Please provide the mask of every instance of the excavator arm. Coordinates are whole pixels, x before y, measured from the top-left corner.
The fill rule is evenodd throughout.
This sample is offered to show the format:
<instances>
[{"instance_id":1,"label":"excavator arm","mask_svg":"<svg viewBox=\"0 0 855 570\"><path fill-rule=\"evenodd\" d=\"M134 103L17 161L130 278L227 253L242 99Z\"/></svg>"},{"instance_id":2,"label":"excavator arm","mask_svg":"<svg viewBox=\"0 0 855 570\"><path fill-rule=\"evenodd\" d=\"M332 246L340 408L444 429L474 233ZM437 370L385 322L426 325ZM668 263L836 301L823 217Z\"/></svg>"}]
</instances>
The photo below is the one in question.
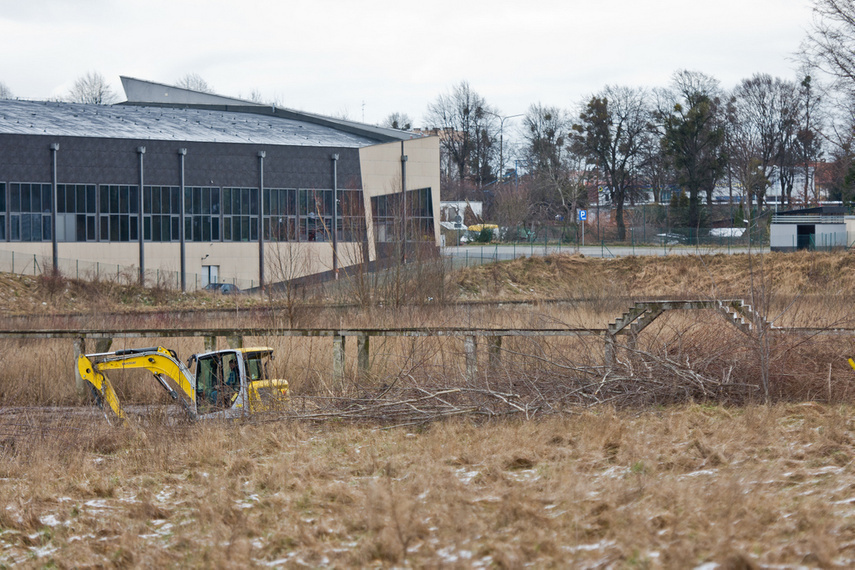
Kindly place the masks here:
<instances>
[{"instance_id":1,"label":"excavator arm","mask_svg":"<svg viewBox=\"0 0 855 570\"><path fill-rule=\"evenodd\" d=\"M111 408L118 418L124 422L126 418L114 389L104 372L108 370L118 370L140 368L149 370L155 378L170 394L173 399L180 400L190 415L196 418L196 382L187 367L178 360L176 353L161 346L141 349L131 349L114 352L83 355L79 357L77 365L81 377L92 386L101 404L106 403ZM166 382L166 378L171 379L187 397L182 397Z\"/></svg>"}]
</instances>

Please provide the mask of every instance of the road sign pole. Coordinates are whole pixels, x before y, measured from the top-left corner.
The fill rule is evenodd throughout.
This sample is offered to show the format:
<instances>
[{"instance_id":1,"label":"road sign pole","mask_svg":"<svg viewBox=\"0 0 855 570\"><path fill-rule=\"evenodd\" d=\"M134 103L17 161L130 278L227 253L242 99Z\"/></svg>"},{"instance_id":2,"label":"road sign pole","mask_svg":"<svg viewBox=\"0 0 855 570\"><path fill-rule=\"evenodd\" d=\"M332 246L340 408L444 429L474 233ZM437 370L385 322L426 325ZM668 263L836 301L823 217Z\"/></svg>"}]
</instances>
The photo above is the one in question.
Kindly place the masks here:
<instances>
[{"instance_id":1,"label":"road sign pole","mask_svg":"<svg viewBox=\"0 0 855 570\"><path fill-rule=\"evenodd\" d=\"M579 220L582 225L582 245L584 248L584 234L585 224L587 220L587 210L579 210L578 213Z\"/></svg>"}]
</instances>

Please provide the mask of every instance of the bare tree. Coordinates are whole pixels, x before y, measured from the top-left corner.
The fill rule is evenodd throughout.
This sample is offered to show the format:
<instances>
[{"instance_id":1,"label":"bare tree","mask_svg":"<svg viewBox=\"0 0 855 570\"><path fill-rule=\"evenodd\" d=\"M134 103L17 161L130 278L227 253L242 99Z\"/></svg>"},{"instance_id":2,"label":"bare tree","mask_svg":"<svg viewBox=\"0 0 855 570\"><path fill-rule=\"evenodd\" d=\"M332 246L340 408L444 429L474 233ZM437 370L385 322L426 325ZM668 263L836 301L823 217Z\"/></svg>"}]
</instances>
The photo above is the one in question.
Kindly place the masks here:
<instances>
[{"instance_id":1,"label":"bare tree","mask_svg":"<svg viewBox=\"0 0 855 570\"><path fill-rule=\"evenodd\" d=\"M261 93L257 88L254 88L250 91L249 100L255 103L263 103L265 102Z\"/></svg>"},{"instance_id":2,"label":"bare tree","mask_svg":"<svg viewBox=\"0 0 855 570\"><path fill-rule=\"evenodd\" d=\"M603 91L589 100L579 116L579 123L573 125L573 143L575 151L596 163L598 170L603 173L608 192L614 206L619 240L625 240L626 234L623 207L632 189L642 163L644 149L650 134L650 113L647 102L647 92L642 89L614 86L607 86Z\"/></svg>"},{"instance_id":3,"label":"bare tree","mask_svg":"<svg viewBox=\"0 0 855 570\"><path fill-rule=\"evenodd\" d=\"M523 130L524 146L523 153L527 160L534 184L532 192L534 200L555 206L564 218L565 222L574 219L575 213L580 204L585 198L585 177L580 175L585 174L584 158L571 152L570 144L572 123L567 112L556 107L544 106L538 103L531 105L525 116Z\"/></svg>"},{"instance_id":4,"label":"bare tree","mask_svg":"<svg viewBox=\"0 0 855 570\"><path fill-rule=\"evenodd\" d=\"M0 99L13 99L14 96L10 88L4 83L0 81Z\"/></svg>"},{"instance_id":5,"label":"bare tree","mask_svg":"<svg viewBox=\"0 0 855 570\"><path fill-rule=\"evenodd\" d=\"M394 112L386 117L381 124L381 126L394 129L404 130L406 131L411 129L413 121L406 113Z\"/></svg>"},{"instance_id":6,"label":"bare tree","mask_svg":"<svg viewBox=\"0 0 855 570\"><path fill-rule=\"evenodd\" d=\"M790 138L783 131L793 130L796 110L793 106L796 87L792 82L774 78L767 74L756 74L751 78L743 80L736 88L728 105L729 133L729 154L734 174L744 188L749 209L755 197L759 206L761 210L773 171L780 162L785 150L785 140Z\"/></svg>"},{"instance_id":7,"label":"bare tree","mask_svg":"<svg viewBox=\"0 0 855 570\"><path fill-rule=\"evenodd\" d=\"M181 77L176 84L177 87L204 93L214 93L213 89L202 76L195 72L193 73L188 73Z\"/></svg>"},{"instance_id":8,"label":"bare tree","mask_svg":"<svg viewBox=\"0 0 855 570\"><path fill-rule=\"evenodd\" d=\"M494 109L487 104L484 98L470 88L468 82L463 81L452 88L450 93L439 96L428 108L427 123L442 130L440 140L441 150L447 157L448 162L454 166L454 174L458 181L470 180L476 182L479 187L495 178L493 174L493 160L496 154L496 143L498 131L495 120L496 114Z\"/></svg>"},{"instance_id":9,"label":"bare tree","mask_svg":"<svg viewBox=\"0 0 855 570\"><path fill-rule=\"evenodd\" d=\"M836 78L840 86L849 91L855 90L855 4L850 0L814 0L813 13L813 21L806 39L802 45L802 55L807 62Z\"/></svg>"},{"instance_id":10,"label":"bare tree","mask_svg":"<svg viewBox=\"0 0 855 570\"><path fill-rule=\"evenodd\" d=\"M91 71L80 77L76 81L65 97L69 101L79 103L108 105L117 102L118 97L106 80L99 72Z\"/></svg>"},{"instance_id":11,"label":"bare tree","mask_svg":"<svg viewBox=\"0 0 855 570\"><path fill-rule=\"evenodd\" d=\"M718 93L718 83L714 78L698 72L678 71L673 77L672 90L673 107L656 113L663 126L662 149L673 162L677 182L689 195L688 226L697 227L700 220L699 194L706 190L708 206L712 201L713 190L726 165L724 120Z\"/></svg>"},{"instance_id":12,"label":"bare tree","mask_svg":"<svg viewBox=\"0 0 855 570\"><path fill-rule=\"evenodd\" d=\"M818 202L817 187L815 183L815 168L822 152L822 133L824 116L821 111L823 100L811 75L806 74L800 84L798 93L799 101L799 113L798 126L794 143L794 148L797 161L802 170L803 176L802 202L806 205L811 201L811 185L814 191L813 201ZM814 185L810 184L813 179Z\"/></svg>"}]
</instances>

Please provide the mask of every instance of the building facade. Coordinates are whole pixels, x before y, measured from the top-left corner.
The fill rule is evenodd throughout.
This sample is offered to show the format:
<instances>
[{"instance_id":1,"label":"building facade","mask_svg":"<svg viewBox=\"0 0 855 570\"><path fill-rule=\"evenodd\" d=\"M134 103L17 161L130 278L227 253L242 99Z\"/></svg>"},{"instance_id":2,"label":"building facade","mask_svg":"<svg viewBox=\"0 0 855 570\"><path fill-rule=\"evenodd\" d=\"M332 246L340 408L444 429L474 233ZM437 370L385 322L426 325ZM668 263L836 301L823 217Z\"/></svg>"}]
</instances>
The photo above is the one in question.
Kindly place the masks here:
<instances>
[{"instance_id":1,"label":"building facade","mask_svg":"<svg viewBox=\"0 0 855 570\"><path fill-rule=\"evenodd\" d=\"M64 274L74 274L82 262L89 272L105 267L140 271L148 283L157 278L194 288L226 280L247 287L287 280L376 260L388 242L399 240L439 242L439 146L437 137L414 138L407 133L242 102L210 104L201 93L199 103L172 103L137 101L111 106L0 100L0 251L0 265L18 254L19 265L30 258L42 268L55 263Z\"/></svg>"}]
</instances>

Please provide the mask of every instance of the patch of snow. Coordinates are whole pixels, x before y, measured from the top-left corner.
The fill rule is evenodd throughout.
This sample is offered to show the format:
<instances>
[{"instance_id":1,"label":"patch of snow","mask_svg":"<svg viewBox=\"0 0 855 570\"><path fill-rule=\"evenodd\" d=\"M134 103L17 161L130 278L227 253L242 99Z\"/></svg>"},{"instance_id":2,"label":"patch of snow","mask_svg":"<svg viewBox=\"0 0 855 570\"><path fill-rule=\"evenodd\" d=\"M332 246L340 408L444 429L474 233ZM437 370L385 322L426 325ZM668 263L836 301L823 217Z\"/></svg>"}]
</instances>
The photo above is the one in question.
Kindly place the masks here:
<instances>
[{"instance_id":1,"label":"patch of snow","mask_svg":"<svg viewBox=\"0 0 855 570\"><path fill-rule=\"evenodd\" d=\"M467 471L467 469L463 467L456 470L456 474L458 478L462 483L467 484L472 482L480 473L479 471Z\"/></svg>"},{"instance_id":2,"label":"patch of snow","mask_svg":"<svg viewBox=\"0 0 855 570\"><path fill-rule=\"evenodd\" d=\"M518 482L527 482L536 481L541 478L535 469L526 469L524 470L512 471L507 473L507 477L508 476Z\"/></svg>"},{"instance_id":3,"label":"patch of snow","mask_svg":"<svg viewBox=\"0 0 855 570\"><path fill-rule=\"evenodd\" d=\"M699 470L684 474L679 477L679 479L691 477L694 477L706 475L716 475L719 473L715 470L706 469L704 470Z\"/></svg>"},{"instance_id":4,"label":"patch of snow","mask_svg":"<svg viewBox=\"0 0 855 570\"><path fill-rule=\"evenodd\" d=\"M51 515L47 515L39 517L41 524L52 527L61 525L62 523L57 519L55 515L49 514Z\"/></svg>"},{"instance_id":5,"label":"patch of snow","mask_svg":"<svg viewBox=\"0 0 855 570\"><path fill-rule=\"evenodd\" d=\"M42 547L37 547L30 550L33 556L38 557L42 557L49 556L59 550L59 547L55 546L46 546Z\"/></svg>"},{"instance_id":6,"label":"patch of snow","mask_svg":"<svg viewBox=\"0 0 855 570\"><path fill-rule=\"evenodd\" d=\"M611 540L604 540L597 543L589 544L582 544L574 546L562 546L562 549L571 552L588 552L602 550L611 546L615 545L615 541Z\"/></svg>"},{"instance_id":7,"label":"patch of snow","mask_svg":"<svg viewBox=\"0 0 855 570\"><path fill-rule=\"evenodd\" d=\"M454 546L448 546L437 551L437 553L444 562L451 563L456 563L460 561L460 559L469 560L472 558L472 552L467 550L462 550L455 552Z\"/></svg>"},{"instance_id":8,"label":"patch of snow","mask_svg":"<svg viewBox=\"0 0 855 570\"><path fill-rule=\"evenodd\" d=\"M296 552L290 552L286 557L271 561L259 561L262 565L270 567L281 567L288 566L291 561L297 554Z\"/></svg>"}]
</instances>

